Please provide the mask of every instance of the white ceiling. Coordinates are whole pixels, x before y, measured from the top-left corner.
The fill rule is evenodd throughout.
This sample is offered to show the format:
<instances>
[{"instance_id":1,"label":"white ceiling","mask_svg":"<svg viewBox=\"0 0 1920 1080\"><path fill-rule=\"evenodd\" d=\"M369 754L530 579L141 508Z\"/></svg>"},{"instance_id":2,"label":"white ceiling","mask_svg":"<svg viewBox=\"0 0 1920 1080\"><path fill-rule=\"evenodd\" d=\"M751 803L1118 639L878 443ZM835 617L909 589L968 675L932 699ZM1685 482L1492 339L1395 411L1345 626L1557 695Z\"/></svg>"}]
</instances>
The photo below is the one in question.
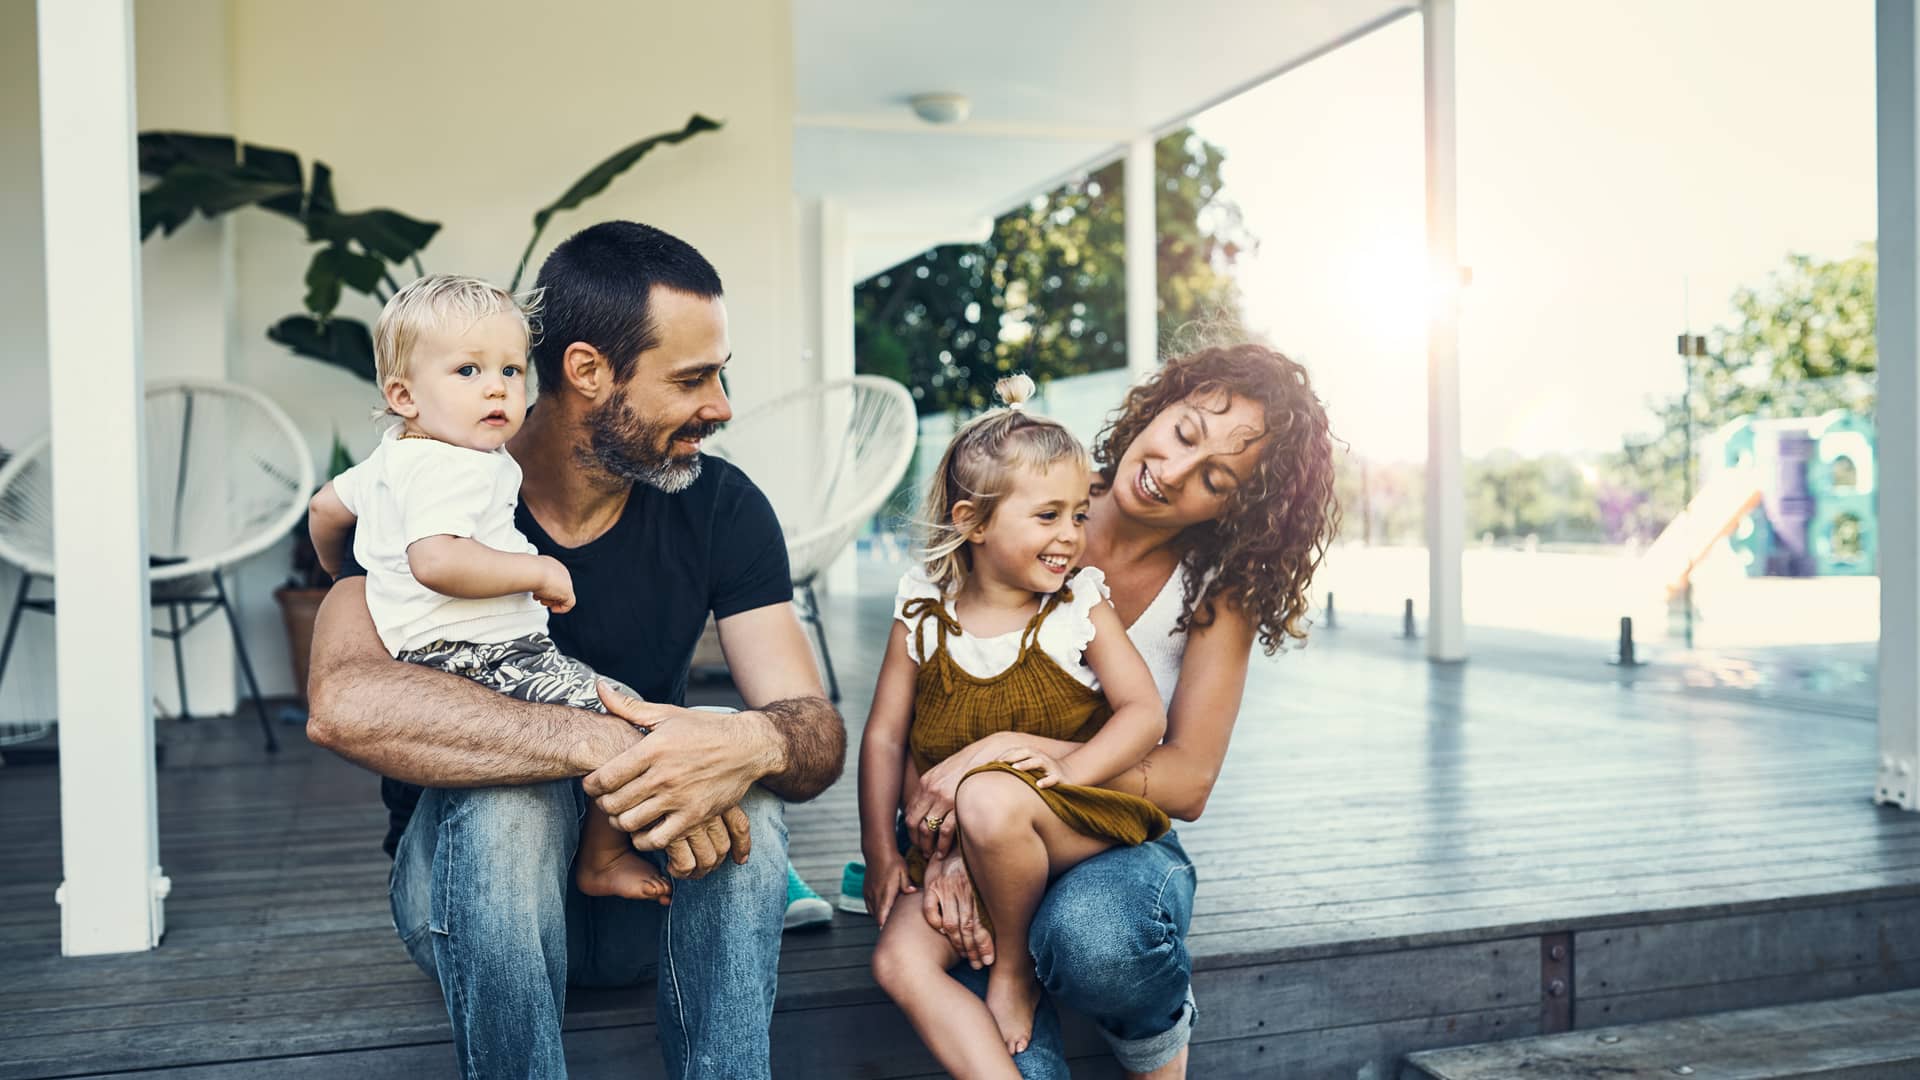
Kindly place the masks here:
<instances>
[{"instance_id":1,"label":"white ceiling","mask_svg":"<svg viewBox=\"0 0 1920 1080\"><path fill-rule=\"evenodd\" d=\"M795 67L795 189L801 195L833 197L847 207L858 276L869 276L934 243L979 239L991 218L1089 165L1117 155L1132 135L1174 128L1194 114L1418 7L1417 0L1193 0L1181 4L1132 0L969 0L965 4L927 0L793 0ZM963 124L939 129L915 119L906 102L914 93L956 91L972 99L972 116Z\"/></svg>"}]
</instances>

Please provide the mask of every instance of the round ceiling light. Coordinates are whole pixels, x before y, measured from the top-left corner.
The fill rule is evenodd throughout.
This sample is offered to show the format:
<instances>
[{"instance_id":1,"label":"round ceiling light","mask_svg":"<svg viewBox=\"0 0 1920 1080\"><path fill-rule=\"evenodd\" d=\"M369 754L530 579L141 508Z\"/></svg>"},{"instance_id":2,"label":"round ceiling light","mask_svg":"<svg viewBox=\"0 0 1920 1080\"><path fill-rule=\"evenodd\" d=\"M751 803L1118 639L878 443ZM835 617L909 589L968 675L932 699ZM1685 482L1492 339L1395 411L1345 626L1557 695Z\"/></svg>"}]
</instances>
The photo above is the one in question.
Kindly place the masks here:
<instances>
[{"instance_id":1,"label":"round ceiling light","mask_svg":"<svg viewBox=\"0 0 1920 1080\"><path fill-rule=\"evenodd\" d=\"M909 100L912 109L922 120L934 124L949 124L961 122L968 118L971 108L970 99L963 94L946 92L913 95Z\"/></svg>"}]
</instances>

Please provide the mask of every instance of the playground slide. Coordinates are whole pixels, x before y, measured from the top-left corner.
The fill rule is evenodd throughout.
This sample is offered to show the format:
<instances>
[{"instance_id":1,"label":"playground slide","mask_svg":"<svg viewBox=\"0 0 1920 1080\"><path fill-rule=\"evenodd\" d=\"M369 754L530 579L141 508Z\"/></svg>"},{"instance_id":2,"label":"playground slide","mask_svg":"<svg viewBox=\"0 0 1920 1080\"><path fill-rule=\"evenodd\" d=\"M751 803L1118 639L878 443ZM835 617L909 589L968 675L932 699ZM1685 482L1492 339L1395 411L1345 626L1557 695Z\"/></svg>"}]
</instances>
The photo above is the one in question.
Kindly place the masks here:
<instances>
[{"instance_id":1,"label":"playground slide","mask_svg":"<svg viewBox=\"0 0 1920 1080\"><path fill-rule=\"evenodd\" d=\"M1686 509L1671 522L1642 556L1642 565L1666 588L1669 597L1684 588L1692 571L1718 541L1730 534L1762 501L1759 471L1752 468L1729 468L1722 471L1695 496Z\"/></svg>"}]
</instances>

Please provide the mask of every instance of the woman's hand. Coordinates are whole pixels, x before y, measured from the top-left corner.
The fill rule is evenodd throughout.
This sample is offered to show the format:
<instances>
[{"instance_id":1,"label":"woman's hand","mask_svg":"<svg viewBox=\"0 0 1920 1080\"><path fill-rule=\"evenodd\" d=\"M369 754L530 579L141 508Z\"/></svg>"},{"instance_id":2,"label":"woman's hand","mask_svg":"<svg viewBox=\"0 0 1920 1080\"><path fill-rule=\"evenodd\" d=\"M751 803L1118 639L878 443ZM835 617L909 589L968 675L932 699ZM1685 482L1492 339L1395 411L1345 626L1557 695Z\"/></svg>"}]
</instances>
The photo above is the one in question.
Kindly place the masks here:
<instances>
[{"instance_id":1,"label":"woman's hand","mask_svg":"<svg viewBox=\"0 0 1920 1080\"><path fill-rule=\"evenodd\" d=\"M941 859L950 854L959 824L954 815L954 802L958 784L972 768L997 759L1004 748L1004 733L997 733L979 740L937 764L920 778L907 803L904 817L914 844L930 859Z\"/></svg>"},{"instance_id":2,"label":"woman's hand","mask_svg":"<svg viewBox=\"0 0 1920 1080\"><path fill-rule=\"evenodd\" d=\"M995 760L1007 763L1016 769L1036 775L1035 787L1044 789L1065 781L1071 783L1061 759L1038 748L1024 745L1007 747Z\"/></svg>"},{"instance_id":3,"label":"woman's hand","mask_svg":"<svg viewBox=\"0 0 1920 1080\"><path fill-rule=\"evenodd\" d=\"M897 855L876 860L869 859L866 865L863 891L868 911L873 914L879 924L883 926L900 895L918 891L909 878L904 860Z\"/></svg>"},{"instance_id":4,"label":"woman's hand","mask_svg":"<svg viewBox=\"0 0 1920 1080\"><path fill-rule=\"evenodd\" d=\"M922 912L928 924L945 936L956 953L965 958L976 971L994 962L992 936L978 918L975 906L975 893L965 862L957 857L928 863L924 876L925 888L922 895Z\"/></svg>"}]
</instances>

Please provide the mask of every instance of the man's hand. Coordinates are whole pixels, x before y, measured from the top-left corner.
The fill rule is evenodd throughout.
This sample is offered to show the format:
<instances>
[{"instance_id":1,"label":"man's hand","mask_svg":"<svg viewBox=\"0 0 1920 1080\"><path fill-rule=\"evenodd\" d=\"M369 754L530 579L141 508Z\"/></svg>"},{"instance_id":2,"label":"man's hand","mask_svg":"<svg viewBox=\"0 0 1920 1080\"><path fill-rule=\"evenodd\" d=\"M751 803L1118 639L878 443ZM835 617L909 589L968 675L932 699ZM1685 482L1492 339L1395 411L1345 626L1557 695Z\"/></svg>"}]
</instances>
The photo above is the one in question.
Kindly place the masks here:
<instances>
[{"instance_id":1,"label":"man's hand","mask_svg":"<svg viewBox=\"0 0 1920 1080\"><path fill-rule=\"evenodd\" d=\"M708 820L692 832L668 845L665 850L669 875L677 879L700 879L715 869L730 855L736 864L746 864L751 851L750 820L737 805L723 811L719 817Z\"/></svg>"},{"instance_id":2,"label":"man's hand","mask_svg":"<svg viewBox=\"0 0 1920 1080\"><path fill-rule=\"evenodd\" d=\"M631 833L636 850L660 850L685 837L693 845L690 834L730 807L737 807L752 784L781 767L780 741L765 718L755 713L705 713L640 701L623 694L602 680L598 690L609 712L648 732L648 736L589 773L583 781L584 790L621 830Z\"/></svg>"}]
</instances>

